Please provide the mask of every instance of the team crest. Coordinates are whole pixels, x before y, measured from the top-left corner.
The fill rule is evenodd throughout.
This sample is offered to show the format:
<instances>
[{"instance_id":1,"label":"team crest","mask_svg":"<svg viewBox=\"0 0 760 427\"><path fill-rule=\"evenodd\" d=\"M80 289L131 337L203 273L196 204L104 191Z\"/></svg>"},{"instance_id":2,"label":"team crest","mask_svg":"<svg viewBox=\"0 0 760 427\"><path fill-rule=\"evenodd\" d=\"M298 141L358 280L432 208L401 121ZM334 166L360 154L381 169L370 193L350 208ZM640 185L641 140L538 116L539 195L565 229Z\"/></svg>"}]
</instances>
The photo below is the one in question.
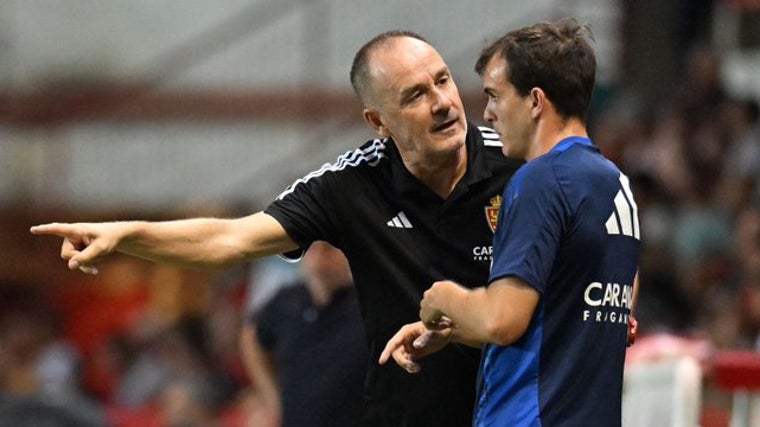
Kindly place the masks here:
<instances>
[{"instance_id":1,"label":"team crest","mask_svg":"<svg viewBox=\"0 0 760 427\"><path fill-rule=\"evenodd\" d=\"M487 221L490 228L492 232L495 232L497 226L498 218L498 214L502 201L502 196L498 195L490 199L491 206L487 206L484 208Z\"/></svg>"}]
</instances>

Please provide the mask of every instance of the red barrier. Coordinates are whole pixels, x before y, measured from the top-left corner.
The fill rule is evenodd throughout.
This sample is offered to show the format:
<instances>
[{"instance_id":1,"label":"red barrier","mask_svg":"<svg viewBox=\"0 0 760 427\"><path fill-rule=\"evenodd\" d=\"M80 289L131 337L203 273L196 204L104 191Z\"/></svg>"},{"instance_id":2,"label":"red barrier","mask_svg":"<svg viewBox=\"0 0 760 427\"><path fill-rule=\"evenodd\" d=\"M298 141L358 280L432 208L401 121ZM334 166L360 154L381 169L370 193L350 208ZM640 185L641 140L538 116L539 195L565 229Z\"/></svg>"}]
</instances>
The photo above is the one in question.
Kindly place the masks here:
<instances>
[{"instance_id":1,"label":"red barrier","mask_svg":"<svg viewBox=\"0 0 760 427\"><path fill-rule=\"evenodd\" d=\"M712 364L714 381L717 386L722 389L731 391L735 390L760 391L760 353L752 351L732 351L721 351L716 354Z\"/></svg>"}]
</instances>

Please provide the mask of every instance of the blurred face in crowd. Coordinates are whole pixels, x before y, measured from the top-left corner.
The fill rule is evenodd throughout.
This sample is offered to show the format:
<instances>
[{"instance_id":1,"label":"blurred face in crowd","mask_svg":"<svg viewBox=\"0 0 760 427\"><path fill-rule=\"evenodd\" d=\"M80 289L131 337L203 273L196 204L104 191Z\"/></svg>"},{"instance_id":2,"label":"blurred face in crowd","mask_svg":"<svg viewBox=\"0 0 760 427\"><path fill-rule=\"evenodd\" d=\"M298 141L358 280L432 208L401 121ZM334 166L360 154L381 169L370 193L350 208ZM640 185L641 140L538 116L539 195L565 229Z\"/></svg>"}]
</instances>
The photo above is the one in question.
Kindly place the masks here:
<instances>
[{"instance_id":1,"label":"blurred face in crowd","mask_svg":"<svg viewBox=\"0 0 760 427\"><path fill-rule=\"evenodd\" d=\"M507 61L500 55L495 55L488 62L482 74L484 92L487 96L487 104L484 111L484 118L499 135L503 145L502 151L505 156L527 160L531 159L530 148L530 143L532 131L532 123L531 112L533 104L531 94L520 96L514 86L507 79Z\"/></svg>"},{"instance_id":2,"label":"blurred face in crowd","mask_svg":"<svg viewBox=\"0 0 760 427\"><path fill-rule=\"evenodd\" d=\"M348 262L343 252L327 243L320 241L315 241L310 246L303 257L301 267L306 278L307 284L311 287L319 287L319 292L325 292L329 294L341 287L352 284L352 278Z\"/></svg>"},{"instance_id":3,"label":"blurred face in crowd","mask_svg":"<svg viewBox=\"0 0 760 427\"><path fill-rule=\"evenodd\" d=\"M395 37L376 47L370 55L371 94L364 112L365 118L382 137L393 137L406 162L441 156L449 156L463 147L466 135L466 120L461 100L455 83L446 64L433 47L423 41L408 37Z\"/></svg>"}]
</instances>

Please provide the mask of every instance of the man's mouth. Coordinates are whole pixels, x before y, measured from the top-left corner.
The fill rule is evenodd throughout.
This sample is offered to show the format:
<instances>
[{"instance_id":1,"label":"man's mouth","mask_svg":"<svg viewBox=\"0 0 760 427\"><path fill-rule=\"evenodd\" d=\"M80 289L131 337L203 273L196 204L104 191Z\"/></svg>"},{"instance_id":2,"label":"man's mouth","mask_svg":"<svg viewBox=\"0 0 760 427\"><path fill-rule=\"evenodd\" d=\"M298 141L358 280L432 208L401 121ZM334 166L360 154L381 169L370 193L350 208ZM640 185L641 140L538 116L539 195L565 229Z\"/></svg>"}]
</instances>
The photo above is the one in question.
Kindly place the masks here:
<instances>
[{"instance_id":1,"label":"man's mouth","mask_svg":"<svg viewBox=\"0 0 760 427\"><path fill-rule=\"evenodd\" d=\"M459 119L455 118L450 120L449 120L442 123L432 128L433 133L434 132L439 132L444 131L448 129L456 124L458 120Z\"/></svg>"}]
</instances>

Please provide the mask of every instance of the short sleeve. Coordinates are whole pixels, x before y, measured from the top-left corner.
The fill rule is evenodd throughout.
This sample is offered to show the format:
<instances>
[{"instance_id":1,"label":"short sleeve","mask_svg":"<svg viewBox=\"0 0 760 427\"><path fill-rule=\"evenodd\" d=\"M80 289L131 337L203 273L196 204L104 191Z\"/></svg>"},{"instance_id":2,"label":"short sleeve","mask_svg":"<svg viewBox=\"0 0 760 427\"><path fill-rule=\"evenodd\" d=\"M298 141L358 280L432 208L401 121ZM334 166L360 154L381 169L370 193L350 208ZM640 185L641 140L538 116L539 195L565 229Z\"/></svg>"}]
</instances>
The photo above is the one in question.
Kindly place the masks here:
<instances>
[{"instance_id":1,"label":"short sleeve","mask_svg":"<svg viewBox=\"0 0 760 427\"><path fill-rule=\"evenodd\" d=\"M314 240L323 240L333 242L335 237L334 216L337 209L335 203L335 195L339 190L336 186L341 178L334 173L329 173L320 176L300 179L293 184L265 209L265 213L273 217L284 227L290 238L294 240L301 248L307 248Z\"/></svg>"},{"instance_id":2,"label":"short sleeve","mask_svg":"<svg viewBox=\"0 0 760 427\"><path fill-rule=\"evenodd\" d=\"M559 241L566 223L566 205L558 183L548 162L527 163L514 176L504 191L502 209L499 214L497 229L494 236L493 261L489 282L502 278L512 276L521 278L540 292L544 292L558 249Z\"/></svg>"}]
</instances>

